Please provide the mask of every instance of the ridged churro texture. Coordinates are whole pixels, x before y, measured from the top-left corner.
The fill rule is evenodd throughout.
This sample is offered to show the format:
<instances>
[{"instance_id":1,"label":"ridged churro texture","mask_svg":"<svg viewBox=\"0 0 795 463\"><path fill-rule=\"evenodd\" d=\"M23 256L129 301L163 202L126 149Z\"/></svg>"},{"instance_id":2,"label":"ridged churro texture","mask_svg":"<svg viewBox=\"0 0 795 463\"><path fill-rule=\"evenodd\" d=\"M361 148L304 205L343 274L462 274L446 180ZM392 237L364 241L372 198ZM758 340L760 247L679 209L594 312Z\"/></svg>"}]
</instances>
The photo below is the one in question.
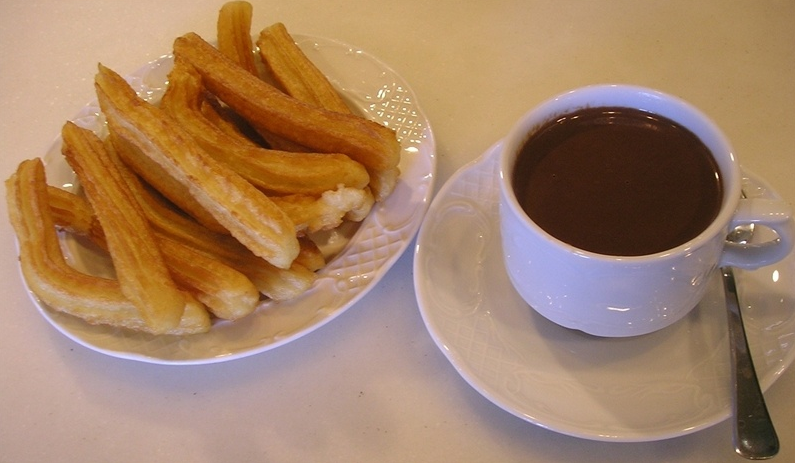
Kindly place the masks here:
<instances>
[{"instance_id":1,"label":"ridged churro texture","mask_svg":"<svg viewBox=\"0 0 795 463\"><path fill-rule=\"evenodd\" d=\"M175 39L174 47L175 55L184 59L199 71L207 88L255 127L261 127L275 134L319 152L343 153L371 169L383 170L396 168L399 162L401 148L394 131L377 123L355 115L335 112L302 102L290 96L241 68L194 32Z\"/></svg>"},{"instance_id":2,"label":"ridged churro texture","mask_svg":"<svg viewBox=\"0 0 795 463\"><path fill-rule=\"evenodd\" d=\"M92 132L68 121L62 128L62 152L75 173L103 229L116 274L124 295L133 302L152 330L164 332L179 325L185 303L184 296L174 282L167 268L148 222L114 163L110 159L101 140Z\"/></svg>"},{"instance_id":3,"label":"ridged churro texture","mask_svg":"<svg viewBox=\"0 0 795 463\"><path fill-rule=\"evenodd\" d=\"M210 317L202 305L187 293L181 319L175 328L152 327L133 303L123 294L118 281L84 274L67 264L61 250L49 204L48 190L42 161L37 158L22 162L15 173L6 182L7 198L9 217L18 238L20 250L20 264L24 278L33 293L52 309L78 317L92 324L104 324L157 334L183 335L205 332L210 329Z\"/></svg>"},{"instance_id":4,"label":"ridged churro texture","mask_svg":"<svg viewBox=\"0 0 795 463\"><path fill-rule=\"evenodd\" d=\"M274 81L277 86L287 94L305 103L338 113L353 114L350 109L328 79L303 52L292 37L284 24L278 22L261 30L257 43L259 54L268 72L268 77ZM366 164L370 180L369 186L376 201L383 201L392 191L397 183L400 172L397 165L378 165Z\"/></svg>"},{"instance_id":5,"label":"ridged churro texture","mask_svg":"<svg viewBox=\"0 0 795 463\"><path fill-rule=\"evenodd\" d=\"M259 301L259 292L252 282L242 273L208 253L203 252L154 227L153 231L157 243L162 252L165 263L175 282L207 307L213 315L222 319L235 320L254 312ZM50 210L56 227L74 234L88 237L98 247L108 250L104 232L89 203L83 197L49 185L47 191Z\"/></svg>"},{"instance_id":6,"label":"ridged churro texture","mask_svg":"<svg viewBox=\"0 0 795 463\"><path fill-rule=\"evenodd\" d=\"M219 50L243 68L254 75L259 73L254 59L252 38L250 33L253 11L252 5L245 1L231 1L224 3L219 12L217 22L217 40Z\"/></svg>"},{"instance_id":7,"label":"ridged churro texture","mask_svg":"<svg viewBox=\"0 0 795 463\"><path fill-rule=\"evenodd\" d=\"M121 76L100 64L95 84L100 106L107 119L110 130L117 136L134 145L188 190L204 208L236 238L253 252L279 268L289 268L299 251L294 225L286 214L259 190L226 165L218 162L208 155L184 129L160 109L140 99Z\"/></svg>"},{"instance_id":8,"label":"ridged churro texture","mask_svg":"<svg viewBox=\"0 0 795 463\"><path fill-rule=\"evenodd\" d=\"M273 194L321 194L325 191L335 189L340 185L356 188L365 188L369 182L369 176L363 165L343 154L327 153L288 152L268 149L240 142L238 137L228 134L207 119L201 110L206 94L201 77L195 68L178 58L169 76L169 85L161 102L161 108L175 119L198 143L205 151L218 161L226 164L261 190Z\"/></svg>"},{"instance_id":9,"label":"ridged churro texture","mask_svg":"<svg viewBox=\"0 0 795 463\"><path fill-rule=\"evenodd\" d=\"M257 42L259 54L270 76L281 90L300 101L336 112L353 114L343 99L326 77L302 51L288 31L285 25L277 22L265 28L260 32Z\"/></svg>"}]
</instances>

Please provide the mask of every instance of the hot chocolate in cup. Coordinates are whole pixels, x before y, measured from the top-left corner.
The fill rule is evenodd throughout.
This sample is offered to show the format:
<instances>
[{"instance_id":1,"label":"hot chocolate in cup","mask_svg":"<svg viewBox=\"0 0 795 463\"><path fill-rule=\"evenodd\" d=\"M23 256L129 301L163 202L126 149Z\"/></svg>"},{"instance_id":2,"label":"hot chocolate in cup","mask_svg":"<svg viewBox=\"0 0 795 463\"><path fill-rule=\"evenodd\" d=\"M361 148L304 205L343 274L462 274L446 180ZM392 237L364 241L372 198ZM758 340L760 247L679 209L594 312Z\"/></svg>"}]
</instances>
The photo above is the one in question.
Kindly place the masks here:
<instances>
[{"instance_id":1,"label":"hot chocolate in cup","mask_svg":"<svg viewBox=\"0 0 795 463\"><path fill-rule=\"evenodd\" d=\"M641 335L663 329L687 315L701 301L712 273L722 265L751 269L775 263L789 254L793 244L793 221L789 204L779 200L743 198L741 167L726 137L709 118L688 103L655 90L627 85L599 85L573 90L546 101L524 115L504 139L500 155L500 227L505 266L514 288L534 310L559 325L599 336L618 337ZM736 244L725 241L731 229L748 223L771 228L778 238L761 244Z\"/></svg>"}]
</instances>

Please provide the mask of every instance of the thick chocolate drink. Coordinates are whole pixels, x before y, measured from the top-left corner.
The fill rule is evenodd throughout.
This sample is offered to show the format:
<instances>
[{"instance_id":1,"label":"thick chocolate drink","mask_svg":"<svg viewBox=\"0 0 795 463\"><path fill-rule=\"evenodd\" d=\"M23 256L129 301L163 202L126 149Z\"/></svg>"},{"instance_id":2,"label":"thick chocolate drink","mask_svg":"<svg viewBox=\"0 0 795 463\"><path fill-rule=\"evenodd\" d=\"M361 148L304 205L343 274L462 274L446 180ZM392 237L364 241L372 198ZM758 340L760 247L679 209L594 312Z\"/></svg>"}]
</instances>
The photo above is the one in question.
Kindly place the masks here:
<instances>
[{"instance_id":1,"label":"thick chocolate drink","mask_svg":"<svg viewBox=\"0 0 795 463\"><path fill-rule=\"evenodd\" d=\"M635 109L602 107L585 109L559 118L535 131L526 142L518 157L513 183L518 200L529 217L552 236L581 249L607 255L634 256L653 254L676 247L697 236L715 219L721 206L723 192L719 169L709 150L693 133L671 120Z\"/></svg>"}]
</instances>

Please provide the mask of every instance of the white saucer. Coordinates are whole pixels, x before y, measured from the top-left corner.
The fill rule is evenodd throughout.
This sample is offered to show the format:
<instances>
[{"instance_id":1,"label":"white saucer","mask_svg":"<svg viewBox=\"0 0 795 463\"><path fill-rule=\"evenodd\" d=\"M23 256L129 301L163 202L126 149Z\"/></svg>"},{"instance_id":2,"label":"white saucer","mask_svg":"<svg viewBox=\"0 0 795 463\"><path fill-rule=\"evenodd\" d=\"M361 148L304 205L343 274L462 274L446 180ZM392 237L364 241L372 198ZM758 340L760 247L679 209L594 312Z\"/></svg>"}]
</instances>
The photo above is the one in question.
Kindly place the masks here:
<instances>
[{"instance_id":1,"label":"white saucer","mask_svg":"<svg viewBox=\"0 0 795 463\"><path fill-rule=\"evenodd\" d=\"M426 212L433 187L435 164L435 142L429 122L423 113L413 92L403 78L382 61L360 49L336 40L294 34L295 41L337 88L352 108L367 117L395 130L402 147L399 182L391 195L376 206L360 225L347 226L316 237L316 241L331 261L318 272L318 279L310 290L296 299L277 303L264 301L255 313L235 322L216 321L209 333L184 337L147 335L103 326L94 326L45 306L31 292L31 297L46 320L61 333L83 346L111 356L158 364L205 364L233 360L266 351L296 340L330 322L349 308L375 287L412 241ZM141 97L156 104L166 90L168 73L173 65L173 56L167 55L142 67L126 78ZM108 260L65 234L62 240L72 266L89 273L108 276L112 275L112 266ZM48 182L69 189L76 180L73 172L60 153L61 141L59 137L44 157ZM102 133L105 122L95 101L85 106L72 120L82 126Z\"/></svg>"},{"instance_id":2,"label":"white saucer","mask_svg":"<svg viewBox=\"0 0 795 463\"><path fill-rule=\"evenodd\" d=\"M422 316L433 339L464 379L484 396L503 409L527 421L561 433L594 440L615 441L651 441L687 434L718 423L730 415L730 370L725 311L721 282L715 277L703 301L685 319L659 332L632 338L598 338L555 325L533 311L515 292L503 268L498 220L498 142L479 159L461 169L443 187L434 200L419 232L414 265L416 294ZM780 263L752 272L738 272L738 283L750 345L763 390L768 388L795 359L795 259L792 255ZM777 196L763 181L748 174L743 185L749 196Z\"/></svg>"}]
</instances>

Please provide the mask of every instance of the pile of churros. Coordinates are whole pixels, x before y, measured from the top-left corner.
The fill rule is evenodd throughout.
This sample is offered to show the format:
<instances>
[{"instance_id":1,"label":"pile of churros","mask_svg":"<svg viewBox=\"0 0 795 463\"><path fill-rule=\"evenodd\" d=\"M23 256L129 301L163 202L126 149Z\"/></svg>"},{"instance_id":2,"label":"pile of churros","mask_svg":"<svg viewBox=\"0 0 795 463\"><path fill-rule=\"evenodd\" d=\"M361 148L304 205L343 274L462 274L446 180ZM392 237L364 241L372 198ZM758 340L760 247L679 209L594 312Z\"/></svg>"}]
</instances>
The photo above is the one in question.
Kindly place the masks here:
<instances>
[{"instance_id":1,"label":"pile of churros","mask_svg":"<svg viewBox=\"0 0 795 463\"><path fill-rule=\"evenodd\" d=\"M226 2L218 14L217 47L191 32L174 41L174 64L163 99L156 105L143 101L120 75L101 65L95 79L96 94L107 125L102 135L67 121L62 130L62 151L82 190L77 193L48 185L42 159L24 160L6 182L9 216L19 242L21 272L33 293L50 308L91 322L154 334L183 335L207 332L215 319L238 320L252 313L263 298L277 301L295 298L310 288L326 260L309 235L365 218L375 203L384 200L396 186L401 148L393 130L354 114L324 75L304 55L281 22L263 29L255 40L251 33L252 6L245 1ZM88 239L112 258L115 279L85 274L69 265L61 249L58 233L71 233Z\"/></svg>"}]
</instances>

